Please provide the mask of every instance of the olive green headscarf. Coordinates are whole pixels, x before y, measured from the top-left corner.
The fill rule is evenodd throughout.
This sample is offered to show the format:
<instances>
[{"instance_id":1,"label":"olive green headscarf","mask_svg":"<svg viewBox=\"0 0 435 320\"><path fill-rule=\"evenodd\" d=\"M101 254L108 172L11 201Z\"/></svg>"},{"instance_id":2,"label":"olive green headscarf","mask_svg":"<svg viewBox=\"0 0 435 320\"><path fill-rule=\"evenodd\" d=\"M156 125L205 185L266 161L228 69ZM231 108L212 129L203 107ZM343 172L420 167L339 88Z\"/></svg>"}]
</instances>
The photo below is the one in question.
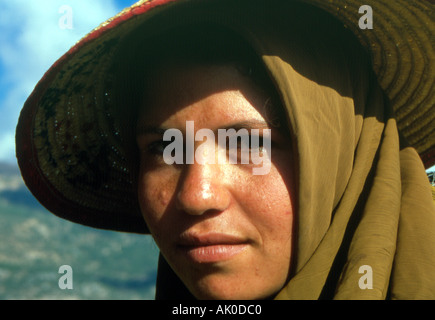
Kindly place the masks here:
<instances>
[{"instance_id":1,"label":"olive green headscarf","mask_svg":"<svg viewBox=\"0 0 435 320\"><path fill-rule=\"evenodd\" d=\"M399 135L393 113L373 73L369 60L353 38L338 24L316 10L294 6L291 11L269 8L243 13L243 18L223 22L241 33L261 57L275 84L288 115L288 124L296 143L295 154L298 160L298 187L296 257L293 276L275 298L277 299L435 299L435 210L428 181L421 160L414 149L406 146ZM161 258L157 286L157 298L177 297L177 279ZM360 287L361 279L372 277L372 288Z\"/></svg>"},{"instance_id":2,"label":"olive green headscarf","mask_svg":"<svg viewBox=\"0 0 435 320\"><path fill-rule=\"evenodd\" d=\"M280 55L265 55L264 60L277 84L290 119L290 125L297 140L299 160L299 180L298 237L296 274L278 295L277 299L316 299L320 297L342 299L435 298L435 210L432 202L428 181L422 164L415 150L400 145L400 139L394 118L386 100L371 72L370 66L364 57L341 38L320 37L304 46L304 42L293 41L276 43L264 36L264 48L279 46ZM363 275L359 269L364 266L370 266L373 278L373 289L360 289L359 280Z\"/></svg>"}]
</instances>

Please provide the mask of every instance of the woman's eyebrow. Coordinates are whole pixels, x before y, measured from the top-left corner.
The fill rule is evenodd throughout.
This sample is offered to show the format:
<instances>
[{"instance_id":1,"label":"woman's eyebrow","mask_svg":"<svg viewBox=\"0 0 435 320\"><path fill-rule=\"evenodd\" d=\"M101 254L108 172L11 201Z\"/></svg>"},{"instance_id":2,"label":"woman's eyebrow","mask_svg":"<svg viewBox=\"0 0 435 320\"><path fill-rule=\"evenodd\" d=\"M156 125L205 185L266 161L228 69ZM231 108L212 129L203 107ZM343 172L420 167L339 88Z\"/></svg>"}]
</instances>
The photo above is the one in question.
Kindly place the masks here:
<instances>
[{"instance_id":1,"label":"woman's eyebrow","mask_svg":"<svg viewBox=\"0 0 435 320\"><path fill-rule=\"evenodd\" d=\"M136 135L140 135L151 134L163 135L167 129L167 128L153 126L145 125L138 125L136 131Z\"/></svg>"},{"instance_id":2,"label":"woman's eyebrow","mask_svg":"<svg viewBox=\"0 0 435 320\"><path fill-rule=\"evenodd\" d=\"M225 130L232 129L238 130L241 129L249 129L247 130L254 129L266 129L270 128L270 125L264 120L260 120L252 119L254 120L249 120L238 122L222 127L222 129L227 129Z\"/></svg>"},{"instance_id":3,"label":"woman's eyebrow","mask_svg":"<svg viewBox=\"0 0 435 320\"><path fill-rule=\"evenodd\" d=\"M233 123L219 128L225 130L234 129L237 131L240 129L245 129L249 130L254 129L266 129L270 128L269 124L263 120L247 120ZM163 136L165 132L169 128L155 126L145 125L139 125L136 130L136 135L140 135L153 134L161 135Z\"/></svg>"}]
</instances>

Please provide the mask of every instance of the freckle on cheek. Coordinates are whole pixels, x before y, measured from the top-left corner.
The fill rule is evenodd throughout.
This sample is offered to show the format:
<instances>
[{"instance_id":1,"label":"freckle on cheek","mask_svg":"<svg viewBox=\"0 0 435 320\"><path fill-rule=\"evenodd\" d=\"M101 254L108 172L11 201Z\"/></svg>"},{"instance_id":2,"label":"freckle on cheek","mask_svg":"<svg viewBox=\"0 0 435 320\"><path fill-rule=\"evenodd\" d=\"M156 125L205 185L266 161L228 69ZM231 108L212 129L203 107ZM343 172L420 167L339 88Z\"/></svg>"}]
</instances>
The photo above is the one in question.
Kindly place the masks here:
<instances>
[{"instance_id":1,"label":"freckle on cheek","mask_svg":"<svg viewBox=\"0 0 435 320\"><path fill-rule=\"evenodd\" d=\"M168 192L164 190L163 190L159 192L158 198L161 205L165 206L169 203L169 199Z\"/></svg>"}]
</instances>

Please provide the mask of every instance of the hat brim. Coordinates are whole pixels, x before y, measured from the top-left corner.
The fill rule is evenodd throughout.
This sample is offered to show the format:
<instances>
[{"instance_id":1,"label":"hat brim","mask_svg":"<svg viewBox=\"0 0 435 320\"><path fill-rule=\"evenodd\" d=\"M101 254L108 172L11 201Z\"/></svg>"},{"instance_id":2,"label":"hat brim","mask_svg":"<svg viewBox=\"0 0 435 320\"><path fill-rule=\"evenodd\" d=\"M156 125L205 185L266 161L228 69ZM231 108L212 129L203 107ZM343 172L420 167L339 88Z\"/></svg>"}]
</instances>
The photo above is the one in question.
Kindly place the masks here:
<instances>
[{"instance_id":1,"label":"hat brim","mask_svg":"<svg viewBox=\"0 0 435 320\"><path fill-rule=\"evenodd\" d=\"M105 82L107 68L113 58L122 39L133 30L165 12L173 11L200 3L204 6L208 3L217 5L218 1L172 0L156 0L152 1L140 1L102 24L87 35L58 60L47 72L37 85L23 107L16 132L16 153L24 180L37 199L50 211L63 218L92 227L139 233L149 233L138 208L133 173L125 159L123 142L116 133L119 129L109 113L96 124L97 114L106 112L105 105L110 98L101 84ZM369 53L380 84L389 98L396 115L399 130L411 146L415 147L427 168L435 163L435 141L434 82L435 68L433 46L434 25L431 17L435 7L427 1L405 0L387 1L365 0L363 4L358 1L333 1L307 0L300 1L320 8L333 15L352 31ZM360 29L358 22L362 15L358 9L363 5L371 6L374 17L374 29ZM75 105L89 106L77 118ZM111 135L111 146L101 146L101 141ZM53 109L62 113L62 121L53 115ZM86 133L88 139L77 139L76 133ZM76 150L94 150L86 154Z\"/></svg>"}]
</instances>

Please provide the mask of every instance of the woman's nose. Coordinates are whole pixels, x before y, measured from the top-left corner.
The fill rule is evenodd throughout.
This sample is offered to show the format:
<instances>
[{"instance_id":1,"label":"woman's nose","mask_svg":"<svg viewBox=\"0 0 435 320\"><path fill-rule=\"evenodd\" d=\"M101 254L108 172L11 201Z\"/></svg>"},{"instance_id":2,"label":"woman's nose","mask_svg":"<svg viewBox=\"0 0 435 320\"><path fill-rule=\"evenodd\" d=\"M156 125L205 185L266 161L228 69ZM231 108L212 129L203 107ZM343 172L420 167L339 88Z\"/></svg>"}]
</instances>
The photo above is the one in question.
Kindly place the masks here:
<instances>
[{"instance_id":1,"label":"woman's nose","mask_svg":"<svg viewBox=\"0 0 435 320\"><path fill-rule=\"evenodd\" d=\"M230 192L226 187L222 175L220 164L201 164L196 162L193 164L185 166L181 175L179 189L176 199L177 208L191 215L201 215L209 211L212 212L221 212L228 208L230 201Z\"/></svg>"}]
</instances>

